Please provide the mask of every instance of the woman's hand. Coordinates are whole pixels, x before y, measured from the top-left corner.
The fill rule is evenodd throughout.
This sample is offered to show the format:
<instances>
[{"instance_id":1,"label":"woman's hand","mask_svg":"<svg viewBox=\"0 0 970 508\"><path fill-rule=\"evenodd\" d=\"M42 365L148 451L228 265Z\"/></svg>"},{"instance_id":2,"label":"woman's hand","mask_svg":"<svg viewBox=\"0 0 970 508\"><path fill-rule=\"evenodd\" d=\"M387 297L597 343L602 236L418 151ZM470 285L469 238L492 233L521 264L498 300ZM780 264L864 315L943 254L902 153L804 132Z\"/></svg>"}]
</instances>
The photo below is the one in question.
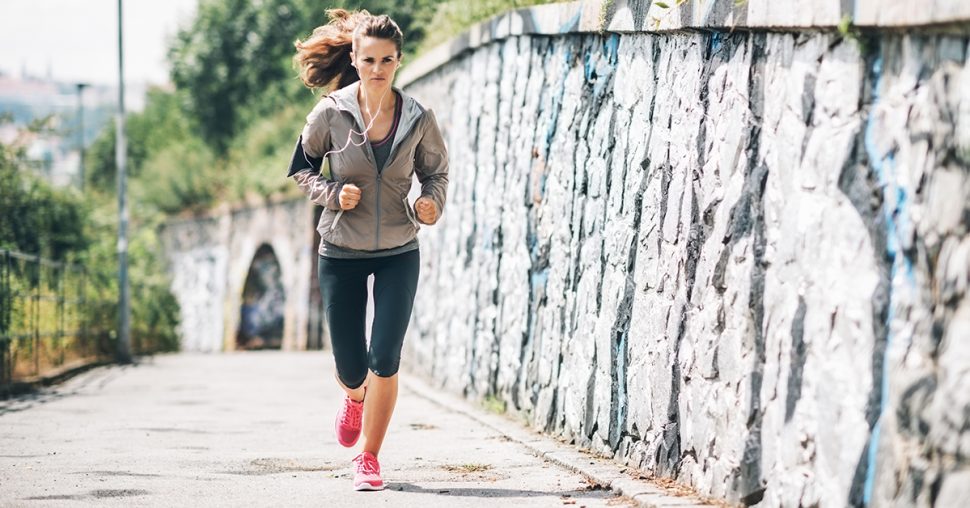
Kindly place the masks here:
<instances>
[{"instance_id":1,"label":"woman's hand","mask_svg":"<svg viewBox=\"0 0 970 508\"><path fill-rule=\"evenodd\" d=\"M342 187L338 197L339 204L342 210L350 210L356 207L360 199L361 192L359 188L352 184L344 184Z\"/></svg>"},{"instance_id":2,"label":"woman's hand","mask_svg":"<svg viewBox=\"0 0 970 508\"><path fill-rule=\"evenodd\" d=\"M437 221L438 217L437 209L435 203L430 198L424 197L420 197L415 202L415 209L418 219L423 223L431 225Z\"/></svg>"}]
</instances>

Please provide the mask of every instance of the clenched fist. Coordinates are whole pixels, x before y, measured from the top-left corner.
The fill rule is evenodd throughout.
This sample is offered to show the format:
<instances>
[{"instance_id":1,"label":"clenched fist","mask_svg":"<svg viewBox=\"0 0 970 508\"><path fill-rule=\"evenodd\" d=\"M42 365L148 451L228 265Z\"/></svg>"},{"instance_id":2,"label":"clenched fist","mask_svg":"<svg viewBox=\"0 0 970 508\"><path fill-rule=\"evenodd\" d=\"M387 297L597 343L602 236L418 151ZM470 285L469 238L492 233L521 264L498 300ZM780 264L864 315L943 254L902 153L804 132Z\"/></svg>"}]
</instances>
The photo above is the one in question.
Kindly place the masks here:
<instances>
[{"instance_id":1,"label":"clenched fist","mask_svg":"<svg viewBox=\"0 0 970 508\"><path fill-rule=\"evenodd\" d=\"M344 184L342 187L338 197L339 205L342 210L350 210L356 207L360 199L361 192L359 188L352 184Z\"/></svg>"},{"instance_id":2,"label":"clenched fist","mask_svg":"<svg viewBox=\"0 0 970 508\"><path fill-rule=\"evenodd\" d=\"M438 212L435 203L429 198L422 196L415 201L415 209L419 221L425 224L434 224L438 218Z\"/></svg>"}]
</instances>

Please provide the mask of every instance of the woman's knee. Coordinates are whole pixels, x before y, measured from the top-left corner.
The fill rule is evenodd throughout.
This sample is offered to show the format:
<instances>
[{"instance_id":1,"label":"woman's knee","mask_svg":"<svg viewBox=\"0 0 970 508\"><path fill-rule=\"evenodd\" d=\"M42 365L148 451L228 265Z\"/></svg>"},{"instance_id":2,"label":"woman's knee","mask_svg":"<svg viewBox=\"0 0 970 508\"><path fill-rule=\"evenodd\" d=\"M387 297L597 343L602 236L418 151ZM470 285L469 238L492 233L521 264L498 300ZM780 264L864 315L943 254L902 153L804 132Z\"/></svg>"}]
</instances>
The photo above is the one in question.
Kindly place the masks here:
<instances>
[{"instance_id":1,"label":"woman's knee","mask_svg":"<svg viewBox=\"0 0 970 508\"><path fill-rule=\"evenodd\" d=\"M398 373L399 369L400 361L399 355L386 355L371 355L369 362L369 370L375 375L382 378L388 378L393 376Z\"/></svg>"},{"instance_id":2,"label":"woman's knee","mask_svg":"<svg viewBox=\"0 0 970 508\"><path fill-rule=\"evenodd\" d=\"M350 373L345 371L349 369L340 369L338 366L337 373L337 378L342 385L348 389L352 390L362 387L367 378L367 369L363 369L359 372L361 369L353 369Z\"/></svg>"}]
</instances>

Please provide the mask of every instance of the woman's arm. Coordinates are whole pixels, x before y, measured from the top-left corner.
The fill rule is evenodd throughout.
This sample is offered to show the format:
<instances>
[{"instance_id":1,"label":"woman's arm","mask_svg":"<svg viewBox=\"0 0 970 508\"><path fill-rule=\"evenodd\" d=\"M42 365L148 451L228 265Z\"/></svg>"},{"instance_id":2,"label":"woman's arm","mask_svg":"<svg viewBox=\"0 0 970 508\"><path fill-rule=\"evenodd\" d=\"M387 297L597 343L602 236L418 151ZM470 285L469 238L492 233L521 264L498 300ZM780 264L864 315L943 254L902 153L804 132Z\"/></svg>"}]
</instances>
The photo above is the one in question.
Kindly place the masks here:
<instances>
[{"instance_id":1,"label":"woman's arm","mask_svg":"<svg viewBox=\"0 0 970 508\"><path fill-rule=\"evenodd\" d=\"M446 201L448 182L448 153L434 114L430 109L425 114L429 116L421 141L417 145L415 153L415 171L421 186L421 198L431 199L436 208L436 213L432 222L425 222L433 224L441 216Z\"/></svg>"},{"instance_id":2,"label":"woman's arm","mask_svg":"<svg viewBox=\"0 0 970 508\"><path fill-rule=\"evenodd\" d=\"M307 122L297 143L291 162L288 176L292 177L312 202L333 210L341 210L338 198L343 184L321 175L321 167L324 162L322 156L330 150L329 124L326 117L326 112L322 101L307 115Z\"/></svg>"}]
</instances>

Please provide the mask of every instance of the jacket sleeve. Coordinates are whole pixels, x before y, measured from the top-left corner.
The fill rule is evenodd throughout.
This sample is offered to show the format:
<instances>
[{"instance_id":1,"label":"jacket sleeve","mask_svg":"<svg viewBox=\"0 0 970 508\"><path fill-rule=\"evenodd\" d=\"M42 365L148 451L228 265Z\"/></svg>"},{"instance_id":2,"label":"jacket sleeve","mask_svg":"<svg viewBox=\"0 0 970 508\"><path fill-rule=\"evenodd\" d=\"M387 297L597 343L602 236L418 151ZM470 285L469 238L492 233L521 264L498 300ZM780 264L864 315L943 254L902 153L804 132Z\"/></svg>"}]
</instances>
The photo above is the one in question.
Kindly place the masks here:
<instances>
[{"instance_id":1,"label":"jacket sleeve","mask_svg":"<svg viewBox=\"0 0 970 508\"><path fill-rule=\"evenodd\" d=\"M329 126L326 117L326 112L319 104L307 117L307 122L296 144L287 175L295 180L300 189L305 193L312 202L336 211L340 210L338 198L342 184L322 175L323 156L330 148Z\"/></svg>"},{"instance_id":2,"label":"jacket sleeve","mask_svg":"<svg viewBox=\"0 0 970 508\"><path fill-rule=\"evenodd\" d=\"M429 198L436 204L439 219L443 212L446 201L448 182L448 153L434 114L430 109L425 113L428 115L427 124L421 140L416 147L415 156L415 170L421 186L421 196Z\"/></svg>"}]
</instances>

